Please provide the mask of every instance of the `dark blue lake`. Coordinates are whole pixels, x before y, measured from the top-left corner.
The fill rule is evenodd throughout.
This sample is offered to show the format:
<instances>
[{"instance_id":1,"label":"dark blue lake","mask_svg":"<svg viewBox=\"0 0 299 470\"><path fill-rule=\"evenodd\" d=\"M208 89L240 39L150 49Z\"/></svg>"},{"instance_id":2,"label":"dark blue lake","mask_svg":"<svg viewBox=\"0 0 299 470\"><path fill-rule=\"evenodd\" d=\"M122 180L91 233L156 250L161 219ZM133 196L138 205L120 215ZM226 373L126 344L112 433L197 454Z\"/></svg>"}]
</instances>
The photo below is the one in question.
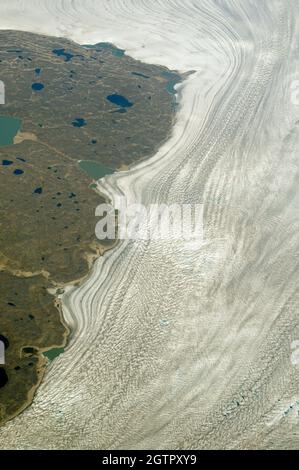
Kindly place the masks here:
<instances>
[{"instance_id":1,"label":"dark blue lake","mask_svg":"<svg viewBox=\"0 0 299 470\"><path fill-rule=\"evenodd\" d=\"M130 102L127 98L121 95L117 94L107 95L107 100L114 104L123 108L129 107L133 106L134 103Z\"/></svg>"},{"instance_id":2,"label":"dark blue lake","mask_svg":"<svg viewBox=\"0 0 299 470\"><path fill-rule=\"evenodd\" d=\"M72 123L73 126L76 127L80 128L81 127L86 125L88 123L82 118L76 118Z\"/></svg>"},{"instance_id":3,"label":"dark blue lake","mask_svg":"<svg viewBox=\"0 0 299 470\"><path fill-rule=\"evenodd\" d=\"M132 74L133 75L141 77L147 79L151 78L150 77L142 73L138 72L131 72Z\"/></svg>"},{"instance_id":4,"label":"dark blue lake","mask_svg":"<svg viewBox=\"0 0 299 470\"><path fill-rule=\"evenodd\" d=\"M32 89L35 91L40 91L44 89L44 85L41 83L33 83L32 85Z\"/></svg>"},{"instance_id":5,"label":"dark blue lake","mask_svg":"<svg viewBox=\"0 0 299 470\"><path fill-rule=\"evenodd\" d=\"M42 187L40 187L36 188L33 192L35 194L42 194L43 190Z\"/></svg>"},{"instance_id":6,"label":"dark blue lake","mask_svg":"<svg viewBox=\"0 0 299 470\"><path fill-rule=\"evenodd\" d=\"M62 49L53 49L53 53L58 56L62 56L65 57L65 62L67 62L71 60L74 56L74 54L67 52L66 52L64 48L60 48Z\"/></svg>"},{"instance_id":7,"label":"dark blue lake","mask_svg":"<svg viewBox=\"0 0 299 470\"><path fill-rule=\"evenodd\" d=\"M13 164L13 161L7 160L3 159L5 160L2 160L2 165L4 166L8 166Z\"/></svg>"},{"instance_id":8,"label":"dark blue lake","mask_svg":"<svg viewBox=\"0 0 299 470\"><path fill-rule=\"evenodd\" d=\"M52 51L54 55L65 57L65 62L67 62L71 60L71 59L75 57L75 58L79 58L82 60L84 60L84 56L83 56L79 54L73 54L70 52L66 52L64 48L60 48L62 49L53 49Z\"/></svg>"}]
</instances>

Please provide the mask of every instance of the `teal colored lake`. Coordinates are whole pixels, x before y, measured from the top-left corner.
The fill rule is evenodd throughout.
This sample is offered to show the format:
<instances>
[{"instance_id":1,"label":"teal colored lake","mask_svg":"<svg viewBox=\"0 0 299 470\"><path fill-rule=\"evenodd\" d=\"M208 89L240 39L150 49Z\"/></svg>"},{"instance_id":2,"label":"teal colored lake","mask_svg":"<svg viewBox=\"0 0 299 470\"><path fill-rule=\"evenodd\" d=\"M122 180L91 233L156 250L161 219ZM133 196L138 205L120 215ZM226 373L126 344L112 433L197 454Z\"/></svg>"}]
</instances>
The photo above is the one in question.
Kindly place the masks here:
<instances>
[{"instance_id":1,"label":"teal colored lake","mask_svg":"<svg viewBox=\"0 0 299 470\"><path fill-rule=\"evenodd\" d=\"M101 163L89 161L80 161L79 164L80 168L87 173L90 178L97 180L105 176L114 172L114 170L101 164Z\"/></svg>"},{"instance_id":2,"label":"teal colored lake","mask_svg":"<svg viewBox=\"0 0 299 470\"><path fill-rule=\"evenodd\" d=\"M117 57L123 57L125 52L125 50L117 48L117 47L110 43L109 43L101 42L103 43L99 43L96 45L103 49L107 49L111 51L113 55L114 55Z\"/></svg>"},{"instance_id":3,"label":"teal colored lake","mask_svg":"<svg viewBox=\"0 0 299 470\"><path fill-rule=\"evenodd\" d=\"M47 351L43 352L43 355L49 359L51 361L55 359L57 357L64 352L64 348L54 348Z\"/></svg>"},{"instance_id":4,"label":"teal colored lake","mask_svg":"<svg viewBox=\"0 0 299 470\"><path fill-rule=\"evenodd\" d=\"M167 78L168 80L166 87L167 91L171 94L175 94L176 93L175 86L177 83L181 82L182 79L181 79L180 75L174 72L163 72L163 76Z\"/></svg>"},{"instance_id":5,"label":"teal colored lake","mask_svg":"<svg viewBox=\"0 0 299 470\"><path fill-rule=\"evenodd\" d=\"M123 57L125 53L125 50L117 48L117 47L110 43L105 42L101 42L94 45L84 45L85 48L94 49L98 50L105 49L110 50L113 55L117 57Z\"/></svg>"},{"instance_id":6,"label":"teal colored lake","mask_svg":"<svg viewBox=\"0 0 299 470\"><path fill-rule=\"evenodd\" d=\"M10 145L13 144L13 140L19 130L20 130L21 126L21 120L13 117L4 116L0 116L0 146Z\"/></svg>"}]
</instances>

